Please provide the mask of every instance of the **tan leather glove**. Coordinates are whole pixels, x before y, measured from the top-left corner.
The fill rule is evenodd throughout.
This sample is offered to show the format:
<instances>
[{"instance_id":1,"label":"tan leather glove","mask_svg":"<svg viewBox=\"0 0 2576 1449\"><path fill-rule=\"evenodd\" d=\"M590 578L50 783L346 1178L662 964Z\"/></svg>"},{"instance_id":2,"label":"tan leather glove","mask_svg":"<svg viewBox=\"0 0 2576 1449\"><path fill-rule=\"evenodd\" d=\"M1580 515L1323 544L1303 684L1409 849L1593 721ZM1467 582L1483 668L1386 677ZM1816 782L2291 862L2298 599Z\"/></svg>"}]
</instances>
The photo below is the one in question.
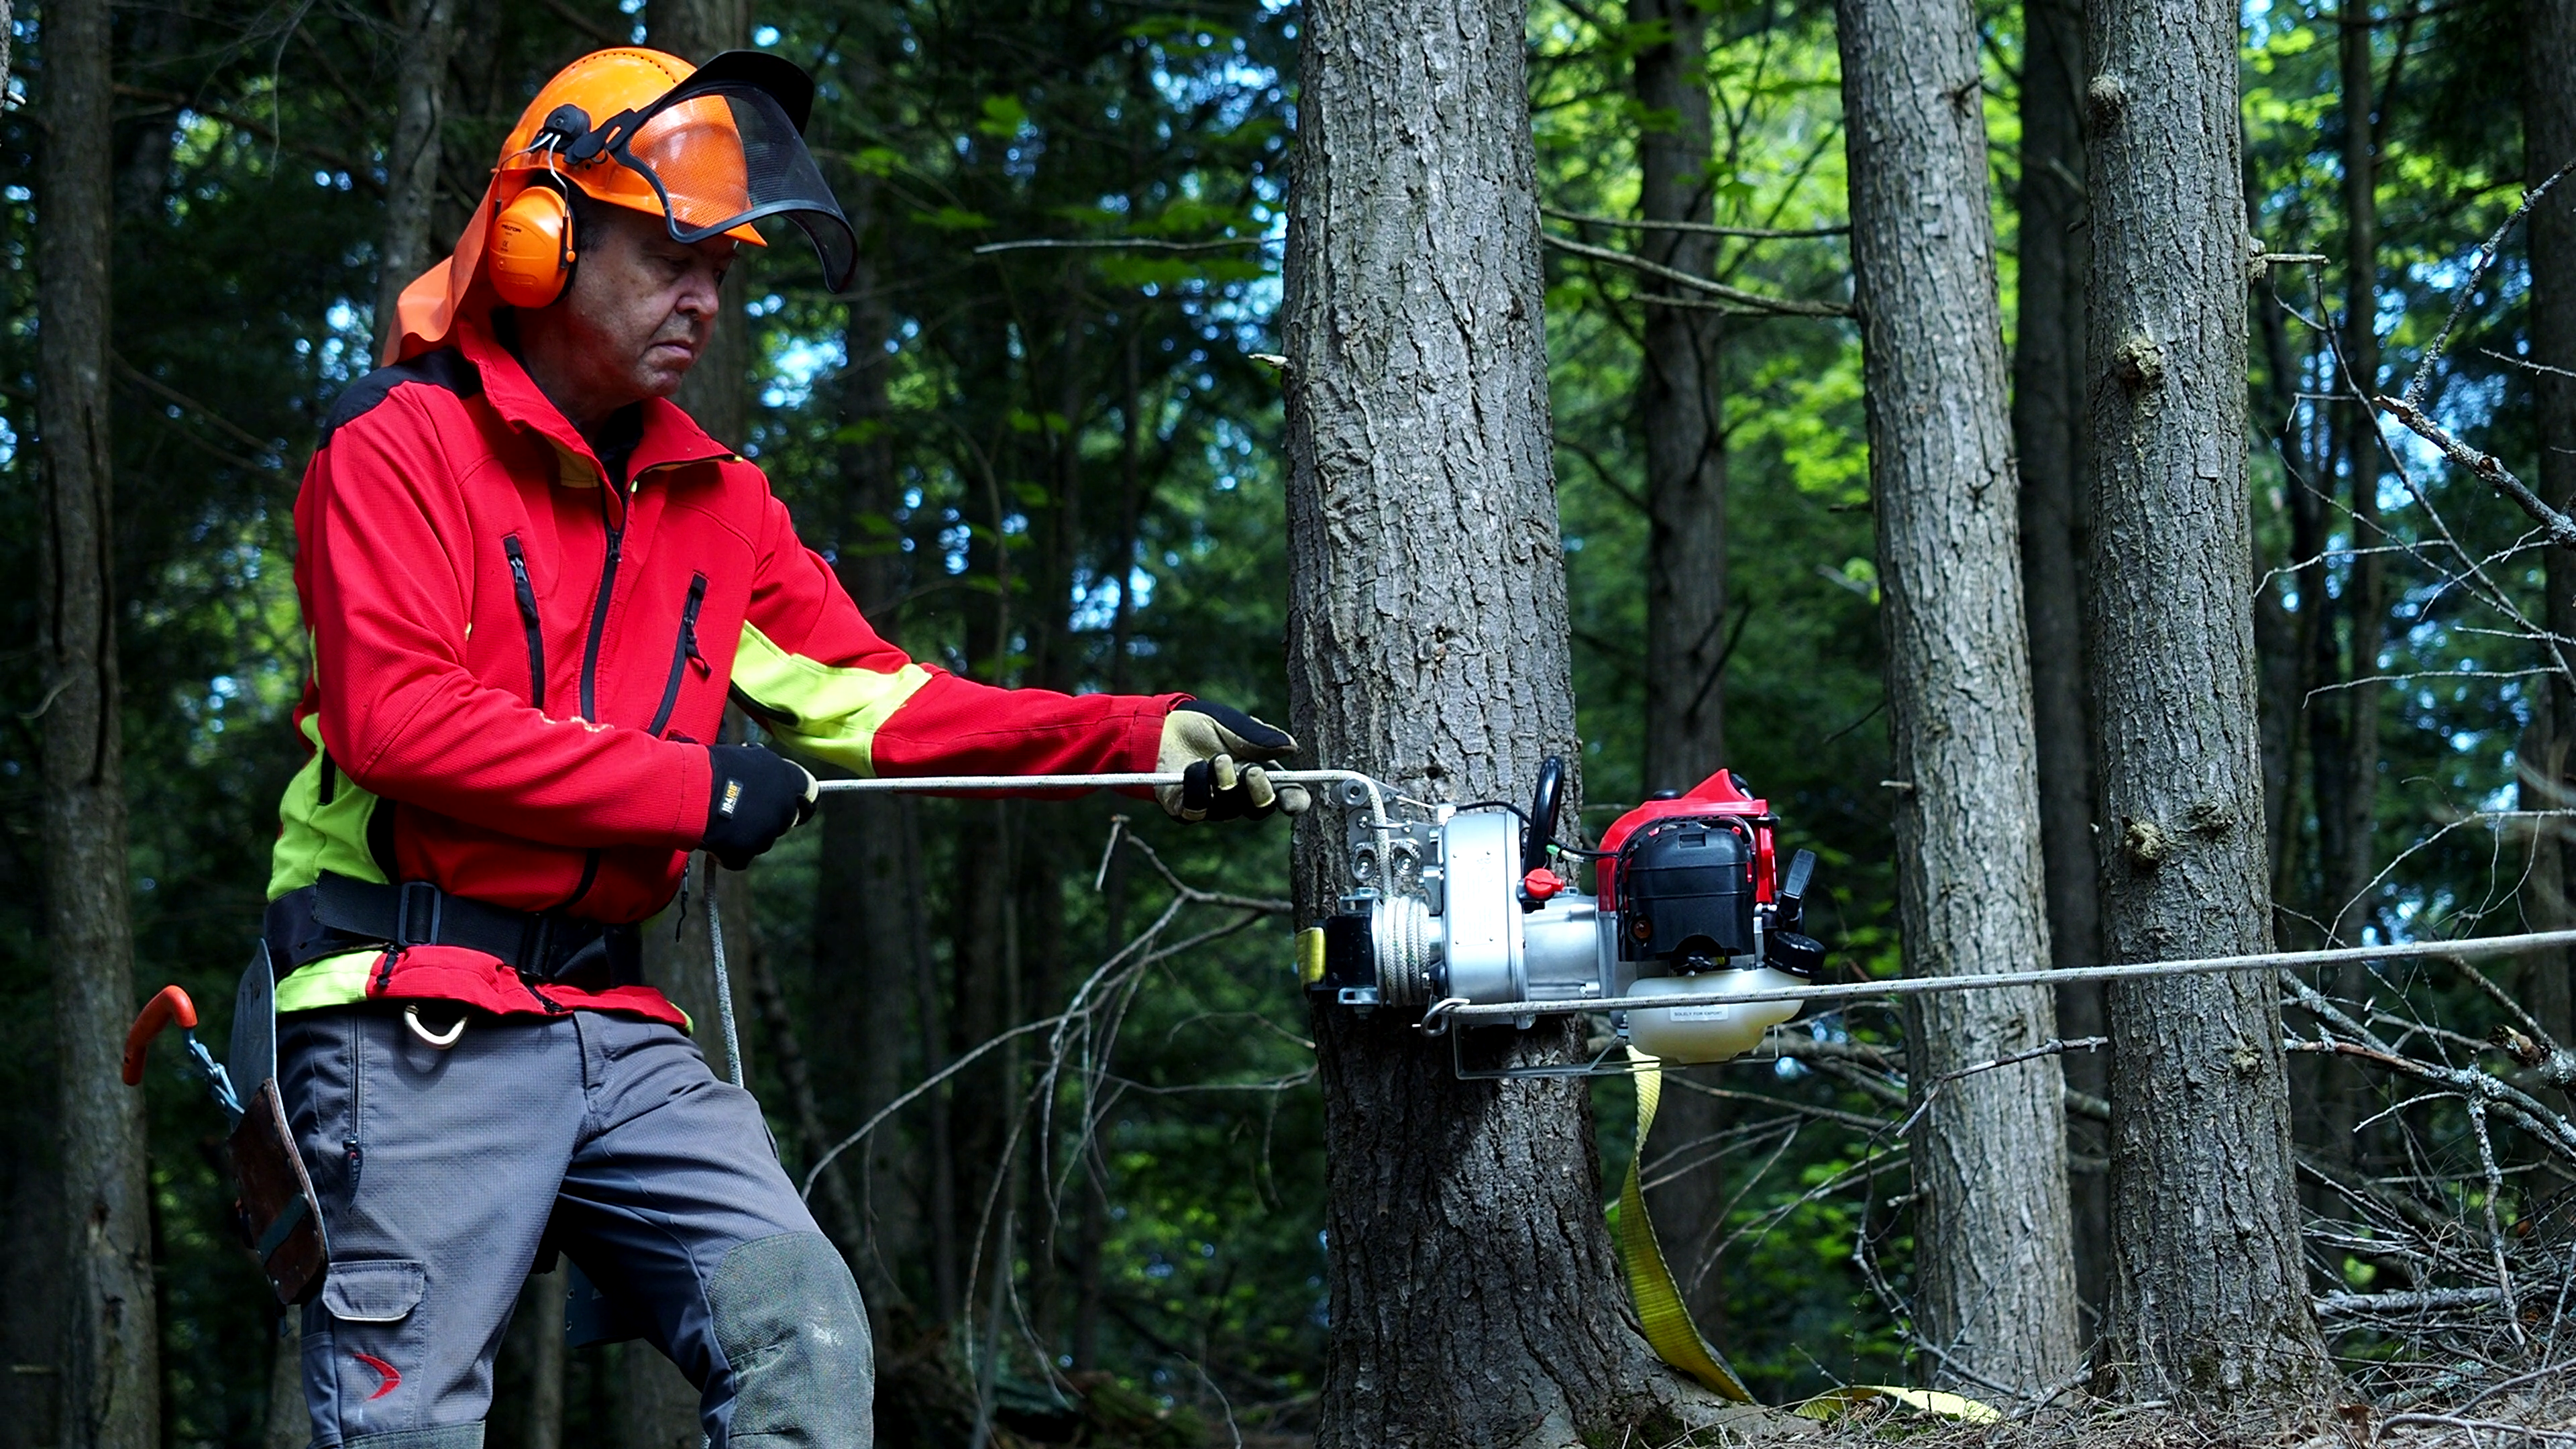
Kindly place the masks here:
<instances>
[{"instance_id":1,"label":"tan leather glove","mask_svg":"<svg viewBox=\"0 0 2576 1449\"><path fill-rule=\"evenodd\" d=\"M1312 797L1302 785L1273 783L1260 762L1275 761L1296 752L1298 743L1289 734L1237 709L1195 700L1178 704L1166 718L1159 750L1159 772L1183 774L1182 784L1156 787L1156 800L1174 818L1187 821L1263 818L1276 811L1294 816L1308 809Z\"/></svg>"}]
</instances>

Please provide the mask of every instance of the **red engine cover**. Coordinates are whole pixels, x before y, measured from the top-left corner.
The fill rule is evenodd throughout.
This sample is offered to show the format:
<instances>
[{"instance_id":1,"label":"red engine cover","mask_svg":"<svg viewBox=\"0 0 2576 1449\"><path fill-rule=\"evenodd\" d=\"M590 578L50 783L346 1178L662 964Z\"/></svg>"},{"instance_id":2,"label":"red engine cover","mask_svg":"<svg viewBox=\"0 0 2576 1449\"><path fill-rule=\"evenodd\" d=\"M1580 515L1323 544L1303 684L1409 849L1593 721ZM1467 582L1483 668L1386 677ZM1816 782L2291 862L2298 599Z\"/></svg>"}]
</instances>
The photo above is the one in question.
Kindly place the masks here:
<instances>
[{"instance_id":1,"label":"red engine cover","mask_svg":"<svg viewBox=\"0 0 2576 1449\"><path fill-rule=\"evenodd\" d=\"M1679 797L1646 802L1620 817L1604 834L1597 849L1610 854L1596 863L1599 907L1604 912L1617 910L1617 853L1632 834L1652 821L1674 817L1732 816L1742 818L1753 827L1756 844L1753 871L1756 903L1771 903L1775 898L1777 868L1774 850L1774 827L1777 822L1766 800L1747 795L1730 772L1722 768Z\"/></svg>"}]
</instances>

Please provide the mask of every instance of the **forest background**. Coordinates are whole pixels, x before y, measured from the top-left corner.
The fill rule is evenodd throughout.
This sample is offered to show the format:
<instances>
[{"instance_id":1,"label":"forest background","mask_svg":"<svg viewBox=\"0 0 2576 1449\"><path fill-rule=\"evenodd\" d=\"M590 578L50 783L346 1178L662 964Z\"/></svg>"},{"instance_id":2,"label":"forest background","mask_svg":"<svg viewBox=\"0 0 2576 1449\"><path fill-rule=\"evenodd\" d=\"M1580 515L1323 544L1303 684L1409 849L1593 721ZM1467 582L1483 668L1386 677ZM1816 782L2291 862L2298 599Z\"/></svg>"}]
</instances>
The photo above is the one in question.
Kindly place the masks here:
<instances>
[{"instance_id":1,"label":"forest background","mask_svg":"<svg viewBox=\"0 0 2576 1449\"><path fill-rule=\"evenodd\" d=\"M1062 688L1191 691L1284 719L1285 559L1274 311L1295 118L1293 5L934 1L878 5L306 0L258 7L159 0L114 9L114 567L137 990L169 979L223 1002L258 918L278 791L301 751L284 718L307 668L290 585L292 495L322 416L367 365L394 214L425 199L429 260L445 251L524 98L569 58L643 39L702 56L736 39L798 59L823 83L810 139L863 235L862 277L828 296L797 246L753 254L735 285L741 350L713 355L689 400L758 463L882 629L916 653L981 678ZM1176 1443L1310 1425L1326 1326L1320 1106L1287 944L1285 827L1194 829L1102 799L831 809L726 889L748 1064L791 1172L1004 1029L1047 1018L1189 885L1251 903L1186 902L1114 1023L1086 1020L1078 1070L1046 1072L1066 1032L1024 1034L908 1100L816 1189L878 1319L890 1442L961 1442L989 1414L1010 1433ZM1688 311L1639 256L1776 298L1849 300L1840 84L1830 8L1762 0L1700 6L1681 73L1708 96L1707 221L1749 234L1638 232L1643 146L1691 129L1638 77L1676 34L1663 7L1538 0L1527 21L1530 94L1549 235L1548 348L1590 828L1678 776L1648 721L1722 699L1724 758L1826 862L1814 929L1845 973L1896 973L1887 753L1858 329L1833 315L1701 315L1723 438L1700 563L1723 584L1700 679L1676 683L1649 607L1652 315ZM2257 0L2245 7L2244 120L2252 235L2331 262L2276 267L2254 286L2253 479L2274 889L2284 945L2449 936L2528 915L2531 840L2486 817L2518 803L2517 765L2552 738L2537 643L2470 618L2424 546L2445 528L2477 542L2502 590L2538 619L2546 583L2524 519L2479 482L2401 448L2402 479L2332 405L2340 314L2370 318L2372 376L2403 376L2527 176L2515 0L2339 15ZM1897 1040L1894 1014L1857 1008L1799 1024L1817 1050L1695 1074L1703 1113L1645 1165L1702 1324L1767 1400L1914 1374L1903 1164L1883 1125L1905 1087L1868 1049ZM274 1444L281 1323L225 1228L214 1116L161 1065L150 1090L151 1228L168 1443ZM39 816L41 677L0 669L0 1036L0 1242L50 1243L62 1193ZM35 581L43 538L35 290L48 95L43 7L17 15L0 184L7 317L0 354L0 573ZM2081 156L2032 131L2030 29L2067 13L1982 10L2001 294L2027 360L2022 263L2037 218L2058 261L2080 228ZM504 1353L496 1443L646 1444L654 1384L638 1350L551 1352L524 1327ZM2434 374L2435 414L2508 460L2540 454L2518 237ZM0 1265L0 1420L54 1443L60 1263L29 1250ZM2361 1115L2300 1077L2300 1142L2330 1156ZM419 186L391 158L425 84L438 159ZM1626 1084L1593 1091L1606 1179L1627 1168ZM2100 1144L2076 1124L2078 1228L2099 1219ZM2518 1165L2505 1217L2542 1222L2558 1182ZM2064 915L2065 840L2050 841L2060 961L2099 959ZM2319 1250L2318 1290L2372 1284L2369 1254ZM2030 612L2072 615L2074 579L2032 569ZM2472 1036L2489 1008L2397 979ZM39 594L10 591L8 640L37 638ZM2564 1021L2564 963L2528 979ZM434 11L445 56L419 63ZM2459 1137L2426 1113L2418 1143Z\"/></svg>"}]
</instances>

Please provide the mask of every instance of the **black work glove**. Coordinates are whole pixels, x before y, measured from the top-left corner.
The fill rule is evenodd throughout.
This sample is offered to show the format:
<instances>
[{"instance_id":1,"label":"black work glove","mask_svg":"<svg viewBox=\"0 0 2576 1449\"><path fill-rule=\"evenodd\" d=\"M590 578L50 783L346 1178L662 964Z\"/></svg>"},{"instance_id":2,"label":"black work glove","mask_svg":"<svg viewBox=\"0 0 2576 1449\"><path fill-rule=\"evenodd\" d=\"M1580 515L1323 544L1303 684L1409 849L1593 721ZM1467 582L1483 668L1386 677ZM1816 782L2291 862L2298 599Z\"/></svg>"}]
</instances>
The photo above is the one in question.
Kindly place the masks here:
<instances>
[{"instance_id":1,"label":"black work glove","mask_svg":"<svg viewBox=\"0 0 2576 1449\"><path fill-rule=\"evenodd\" d=\"M1259 763L1293 754L1299 746L1291 735L1248 714L1226 706L1193 700L1178 704L1166 718L1159 750L1159 772L1183 774L1181 785L1156 787L1156 798L1170 816L1186 821L1263 818L1277 811L1296 816L1309 807L1312 798L1302 785L1274 785Z\"/></svg>"},{"instance_id":2,"label":"black work glove","mask_svg":"<svg viewBox=\"0 0 2576 1449\"><path fill-rule=\"evenodd\" d=\"M789 830L809 820L815 812L819 792L815 778L801 766L763 747L717 745L707 747L711 766L711 790L708 818L701 843L728 869L741 871Z\"/></svg>"}]
</instances>

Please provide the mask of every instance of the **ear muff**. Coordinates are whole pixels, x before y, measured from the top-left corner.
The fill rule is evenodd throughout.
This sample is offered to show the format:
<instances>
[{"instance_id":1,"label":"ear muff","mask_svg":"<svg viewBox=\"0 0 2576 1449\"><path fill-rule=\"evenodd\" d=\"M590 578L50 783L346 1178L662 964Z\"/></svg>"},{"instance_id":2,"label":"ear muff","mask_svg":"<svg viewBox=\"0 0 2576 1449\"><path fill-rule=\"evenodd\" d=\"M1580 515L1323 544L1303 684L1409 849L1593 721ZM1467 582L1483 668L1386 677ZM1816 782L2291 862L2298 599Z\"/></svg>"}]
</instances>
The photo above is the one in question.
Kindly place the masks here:
<instances>
[{"instance_id":1,"label":"ear muff","mask_svg":"<svg viewBox=\"0 0 2576 1449\"><path fill-rule=\"evenodd\" d=\"M501 211L487 243L487 263L496 294L503 303L518 308L542 308L561 296L578 256L567 197L552 185L535 181Z\"/></svg>"}]
</instances>

